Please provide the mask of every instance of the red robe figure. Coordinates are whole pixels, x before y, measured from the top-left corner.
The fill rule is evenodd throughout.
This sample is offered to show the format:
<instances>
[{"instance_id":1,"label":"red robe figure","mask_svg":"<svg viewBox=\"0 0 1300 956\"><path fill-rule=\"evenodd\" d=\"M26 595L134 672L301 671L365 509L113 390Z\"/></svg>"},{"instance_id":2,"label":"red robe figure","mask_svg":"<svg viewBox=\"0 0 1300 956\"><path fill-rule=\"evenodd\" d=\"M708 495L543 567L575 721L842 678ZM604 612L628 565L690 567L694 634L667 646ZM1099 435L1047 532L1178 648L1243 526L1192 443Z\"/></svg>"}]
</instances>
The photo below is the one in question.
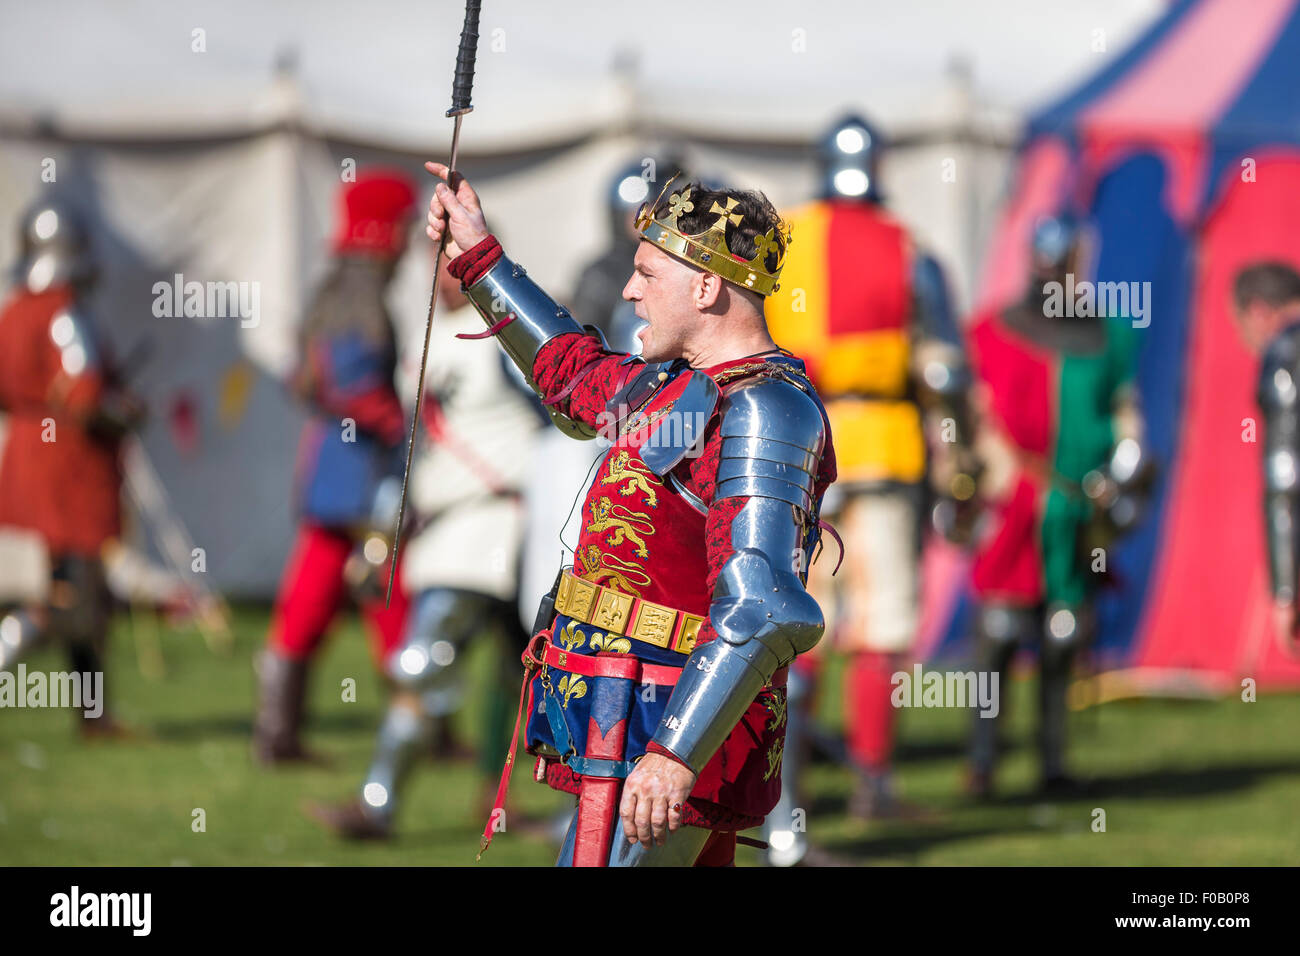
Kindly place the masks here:
<instances>
[{"instance_id":1,"label":"red robe figure","mask_svg":"<svg viewBox=\"0 0 1300 956\"><path fill-rule=\"evenodd\" d=\"M761 824L780 794L787 666L821 638L823 615L803 585L820 532L820 500L836 473L826 414L799 360L778 349L767 332L762 301L777 284L789 232L761 193L670 181L637 217L638 245L623 294L643 321L640 357L612 351L545 294L487 233L475 191L459 176L457 193L440 184L430 205L428 232L436 241L450 231L451 268L503 347L542 396L557 426L578 438L602 435L608 445L585 495L575 563L561 569L525 659L526 745L538 759L534 776L579 798L560 856L559 865L723 865L733 862L736 832ZM430 162L428 170L445 177L446 167Z\"/></svg>"},{"instance_id":2,"label":"red robe figure","mask_svg":"<svg viewBox=\"0 0 1300 956\"><path fill-rule=\"evenodd\" d=\"M1075 659L1091 642L1095 627L1094 600L1107 579L1104 557L1118 536L1135 526L1154 477L1154 463L1146 446L1135 378L1138 338L1130 316L1103 314L1098 301L1072 291L1093 288L1077 280L1081 263L1087 262L1084 224L1067 212L1039 219L1031 240L1031 276L1021 301L975 315L968 330L977 383L978 449L983 464L978 491L985 515L975 537L972 583L978 606L975 640L978 675L992 691L974 712L967 790L980 799L992 794L1004 722L1008 668L1018 647L1036 646L1039 660L1038 730L1042 793L1051 797L1078 791L1080 783L1067 772L1068 688Z\"/></svg>"},{"instance_id":3,"label":"red robe figure","mask_svg":"<svg viewBox=\"0 0 1300 956\"><path fill-rule=\"evenodd\" d=\"M0 468L0 525L34 531L44 542L50 561L50 585L47 603L0 616L0 669L11 670L34 644L47 635L65 642L73 671L82 674L82 686L102 686L103 662L111 605L101 553L120 532L120 440L143 419L143 405L121 385L108 345L83 301L96 276L87 234L78 214L64 203L39 202L22 219L22 257L17 272L18 286L0 314L0 408L7 412L9 425ZM98 734L114 729L101 700L92 708L81 710L83 733Z\"/></svg>"},{"instance_id":4,"label":"red robe figure","mask_svg":"<svg viewBox=\"0 0 1300 956\"><path fill-rule=\"evenodd\" d=\"M317 292L300 330L300 363L293 377L293 389L308 405L311 415L301 438L295 480L300 527L275 603L267 646L259 667L259 703L254 730L254 755L266 764L307 758L300 737L309 664L350 588L360 603L379 661L399 643L408 601L399 587L387 609L384 605L383 580L391 544L388 540L400 490L404 414L393 384L396 361L395 334L383 297L406 244L415 193L406 175L390 170L367 170L342 189L342 219L334 244L334 267Z\"/></svg>"}]
</instances>

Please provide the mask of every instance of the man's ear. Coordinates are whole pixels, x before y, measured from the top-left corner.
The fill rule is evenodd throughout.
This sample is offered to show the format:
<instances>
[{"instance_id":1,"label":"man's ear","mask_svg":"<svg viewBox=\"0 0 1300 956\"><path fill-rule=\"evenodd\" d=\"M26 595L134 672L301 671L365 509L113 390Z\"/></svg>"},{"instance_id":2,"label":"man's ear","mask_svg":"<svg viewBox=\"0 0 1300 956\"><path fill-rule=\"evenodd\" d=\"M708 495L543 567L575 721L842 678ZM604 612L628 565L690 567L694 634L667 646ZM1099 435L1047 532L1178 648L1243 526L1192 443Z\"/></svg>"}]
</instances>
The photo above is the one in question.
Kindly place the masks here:
<instances>
[{"instance_id":1,"label":"man's ear","mask_svg":"<svg viewBox=\"0 0 1300 956\"><path fill-rule=\"evenodd\" d=\"M722 292L722 279L714 273L703 271L697 276L694 299L694 305L700 311L709 311L717 304Z\"/></svg>"}]
</instances>

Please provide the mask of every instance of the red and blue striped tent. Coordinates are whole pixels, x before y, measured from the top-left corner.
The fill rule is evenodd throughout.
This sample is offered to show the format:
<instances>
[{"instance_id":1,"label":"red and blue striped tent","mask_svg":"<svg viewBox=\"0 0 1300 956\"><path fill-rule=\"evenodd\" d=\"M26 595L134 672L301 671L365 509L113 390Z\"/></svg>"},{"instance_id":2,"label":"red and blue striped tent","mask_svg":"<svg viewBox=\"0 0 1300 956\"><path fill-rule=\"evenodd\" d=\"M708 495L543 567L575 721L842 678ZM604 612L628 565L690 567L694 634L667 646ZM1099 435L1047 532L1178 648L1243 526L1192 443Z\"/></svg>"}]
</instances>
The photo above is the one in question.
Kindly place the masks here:
<instances>
[{"instance_id":1,"label":"red and blue striped tent","mask_svg":"<svg viewBox=\"0 0 1300 956\"><path fill-rule=\"evenodd\" d=\"M1119 584L1105 595L1099 609L1099 659L1103 665L1102 696L1191 690L1225 692L1253 677L1261 686L1300 685L1300 664L1282 654L1271 638L1261 496L1261 449L1255 401L1257 362L1237 340L1229 307L1232 277L1244 263L1265 257L1300 264L1300 0L1178 0L1143 36L1096 75L1031 119L1018 159L1018 175L988 255L979 306L997 306L1021 295L1029 274L1025 248L1036 217L1065 207L1089 215L1098 243L1095 280L1151 283L1150 325L1141 330L1139 380L1152 448L1162 464L1162 477L1146 521L1109 556ZM958 588L932 582L925 646L940 651L967 631L970 601Z\"/></svg>"}]
</instances>

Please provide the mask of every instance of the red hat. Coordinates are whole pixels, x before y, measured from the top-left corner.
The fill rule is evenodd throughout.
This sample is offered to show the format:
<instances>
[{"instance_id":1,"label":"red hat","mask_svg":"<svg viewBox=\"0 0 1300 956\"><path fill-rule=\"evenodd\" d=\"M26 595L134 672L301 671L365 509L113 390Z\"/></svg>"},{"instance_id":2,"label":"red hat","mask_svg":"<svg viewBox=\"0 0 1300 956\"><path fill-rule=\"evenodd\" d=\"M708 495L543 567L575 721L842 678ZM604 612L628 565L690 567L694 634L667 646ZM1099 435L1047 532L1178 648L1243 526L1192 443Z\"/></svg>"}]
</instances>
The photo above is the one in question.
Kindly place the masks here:
<instances>
[{"instance_id":1,"label":"red hat","mask_svg":"<svg viewBox=\"0 0 1300 956\"><path fill-rule=\"evenodd\" d=\"M333 242L334 252L369 251L395 255L401 247L415 203L415 190L411 179L402 171L389 168L370 168L358 173L356 181L344 185L342 192L342 218Z\"/></svg>"}]
</instances>

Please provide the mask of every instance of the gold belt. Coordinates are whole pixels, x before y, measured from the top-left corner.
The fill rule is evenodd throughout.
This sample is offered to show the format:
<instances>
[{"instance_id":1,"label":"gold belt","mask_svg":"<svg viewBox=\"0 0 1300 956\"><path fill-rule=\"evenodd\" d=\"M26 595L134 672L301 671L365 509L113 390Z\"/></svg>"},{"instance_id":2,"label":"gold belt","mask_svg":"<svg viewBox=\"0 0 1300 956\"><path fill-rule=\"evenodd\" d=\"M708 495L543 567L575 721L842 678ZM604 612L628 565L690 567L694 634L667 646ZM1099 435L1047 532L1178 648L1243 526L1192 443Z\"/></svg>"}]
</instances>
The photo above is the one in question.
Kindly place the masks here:
<instances>
[{"instance_id":1,"label":"gold belt","mask_svg":"<svg viewBox=\"0 0 1300 956\"><path fill-rule=\"evenodd\" d=\"M562 574L555 605L558 612L582 623L600 627L610 632L688 655L694 648L704 617L641 599L629 594L588 581L565 568Z\"/></svg>"}]
</instances>

